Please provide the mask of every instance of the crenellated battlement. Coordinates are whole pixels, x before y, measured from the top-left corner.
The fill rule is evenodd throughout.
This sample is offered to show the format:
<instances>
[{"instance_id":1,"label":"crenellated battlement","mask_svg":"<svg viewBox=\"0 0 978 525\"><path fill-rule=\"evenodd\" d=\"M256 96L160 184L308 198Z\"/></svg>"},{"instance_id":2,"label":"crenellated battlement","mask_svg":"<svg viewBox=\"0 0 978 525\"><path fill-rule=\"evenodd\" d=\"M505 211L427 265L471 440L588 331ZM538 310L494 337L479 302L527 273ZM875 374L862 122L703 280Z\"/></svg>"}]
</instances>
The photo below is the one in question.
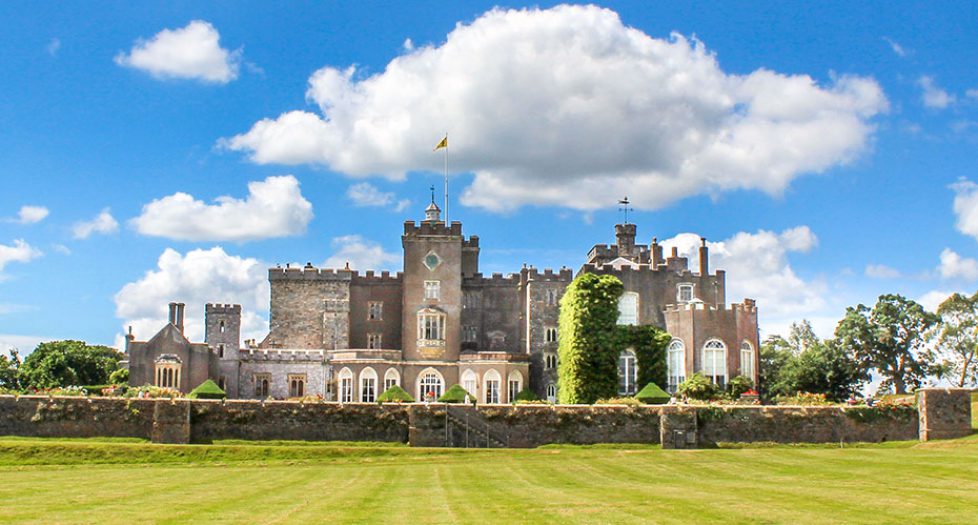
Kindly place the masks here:
<instances>
[{"instance_id":1,"label":"crenellated battlement","mask_svg":"<svg viewBox=\"0 0 978 525\"><path fill-rule=\"evenodd\" d=\"M466 248L479 248L479 237L476 235L472 235L467 239L463 239L462 245L463 249Z\"/></svg>"},{"instance_id":2,"label":"crenellated battlement","mask_svg":"<svg viewBox=\"0 0 978 525\"><path fill-rule=\"evenodd\" d=\"M383 271L378 275L374 270L367 270L362 276L356 271L352 271L352 280L353 284L370 285L398 284L402 283L403 273L399 272L392 274L388 271Z\"/></svg>"},{"instance_id":3,"label":"crenellated battlement","mask_svg":"<svg viewBox=\"0 0 978 525\"><path fill-rule=\"evenodd\" d=\"M240 314L241 310L241 305L237 304L223 304L207 303L205 306L205 312L209 314Z\"/></svg>"},{"instance_id":4,"label":"crenellated battlement","mask_svg":"<svg viewBox=\"0 0 978 525\"><path fill-rule=\"evenodd\" d=\"M541 273L536 267L530 267L525 270L525 276L528 281L541 282L569 282L573 280L574 274L570 268L563 267L557 272L550 268L544 268Z\"/></svg>"},{"instance_id":5,"label":"crenellated battlement","mask_svg":"<svg viewBox=\"0 0 978 525\"><path fill-rule=\"evenodd\" d=\"M688 303L672 304L664 305L664 312L699 311L729 311L754 315L757 313L756 304L754 300L745 298L744 303L736 303L728 305L720 304L715 305L698 301Z\"/></svg>"},{"instance_id":6,"label":"crenellated battlement","mask_svg":"<svg viewBox=\"0 0 978 525\"><path fill-rule=\"evenodd\" d=\"M355 272L347 269L339 269L317 268L310 265L303 267L295 267L287 265L285 268L278 267L269 269L268 273L269 277L269 281L350 281Z\"/></svg>"},{"instance_id":7,"label":"crenellated battlement","mask_svg":"<svg viewBox=\"0 0 978 525\"><path fill-rule=\"evenodd\" d=\"M450 225L446 225L444 221L423 221L419 223L409 220L404 223L404 237L425 236L462 236L462 229L461 222L457 221L452 221Z\"/></svg>"},{"instance_id":8,"label":"crenellated battlement","mask_svg":"<svg viewBox=\"0 0 978 525\"><path fill-rule=\"evenodd\" d=\"M242 348L239 353L241 361L248 361L252 362L267 361L308 362L323 362L325 355L323 350L293 349L268 349Z\"/></svg>"},{"instance_id":9,"label":"crenellated battlement","mask_svg":"<svg viewBox=\"0 0 978 525\"><path fill-rule=\"evenodd\" d=\"M518 285L520 282L520 275L513 273L504 276L504 274L496 272L487 277L481 273L476 273L469 277L465 278L465 283L467 286L494 285Z\"/></svg>"}]
</instances>

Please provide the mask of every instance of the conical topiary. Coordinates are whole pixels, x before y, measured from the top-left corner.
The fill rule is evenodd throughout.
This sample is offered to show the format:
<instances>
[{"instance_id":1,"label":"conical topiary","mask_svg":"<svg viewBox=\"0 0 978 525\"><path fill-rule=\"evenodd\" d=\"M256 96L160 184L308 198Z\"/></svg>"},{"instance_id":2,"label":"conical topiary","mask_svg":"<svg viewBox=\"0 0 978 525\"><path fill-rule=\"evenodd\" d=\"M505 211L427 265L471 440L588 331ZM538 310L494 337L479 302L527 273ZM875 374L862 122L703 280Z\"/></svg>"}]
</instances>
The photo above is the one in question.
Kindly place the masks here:
<instances>
[{"instance_id":1,"label":"conical topiary","mask_svg":"<svg viewBox=\"0 0 978 525\"><path fill-rule=\"evenodd\" d=\"M404 402L409 403L413 403L415 400L409 393L399 386L395 384L382 393L377 399L378 403L392 402L399 403Z\"/></svg>"},{"instance_id":2,"label":"conical topiary","mask_svg":"<svg viewBox=\"0 0 978 525\"><path fill-rule=\"evenodd\" d=\"M457 384L449 388L442 396L438 398L438 402L447 403L464 403L467 395L469 398L470 402L474 403L475 397L468 393L464 388Z\"/></svg>"},{"instance_id":3,"label":"conical topiary","mask_svg":"<svg viewBox=\"0 0 978 525\"><path fill-rule=\"evenodd\" d=\"M192 390L188 396L191 399L223 399L226 397L226 393L212 380L208 379Z\"/></svg>"},{"instance_id":4,"label":"conical topiary","mask_svg":"<svg viewBox=\"0 0 978 525\"><path fill-rule=\"evenodd\" d=\"M654 383L649 383L640 391L634 397L644 404L663 404L668 403L671 397L668 393L663 390Z\"/></svg>"}]
</instances>

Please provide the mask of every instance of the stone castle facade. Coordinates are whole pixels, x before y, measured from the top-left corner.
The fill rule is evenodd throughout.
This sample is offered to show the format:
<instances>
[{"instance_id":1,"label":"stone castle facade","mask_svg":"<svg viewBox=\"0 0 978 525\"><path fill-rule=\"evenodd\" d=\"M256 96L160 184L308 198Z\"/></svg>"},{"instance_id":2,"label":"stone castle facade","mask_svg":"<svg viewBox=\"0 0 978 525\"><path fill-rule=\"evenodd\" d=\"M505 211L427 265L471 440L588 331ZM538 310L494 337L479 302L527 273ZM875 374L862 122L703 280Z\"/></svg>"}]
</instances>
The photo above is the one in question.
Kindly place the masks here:
<instances>
[{"instance_id":1,"label":"stone castle facade","mask_svg":"<svg viewBox=\"0 0 978 525\"><path fill-rule=\"evenodd\" d=\"M544 400L557 398L557 330L560 297L575 275L571 269L547 270L524 267L518 273L485 275L479 271L479 237L463 235L461 223L441 221L438 206L430 204L423 222L405 221L402 238L404 271L398 273L315 268L311 265L270 269L270 331L263 341L240 344L240 305L207 304L205 344L190 343L183 335L183 305L171 304L170 322L152 339L143 343L127 337L131 384L170 386L187 392L208 377L218 382L232 398L284 398L314 395L342 402L371 402L391 385L398 384L418 400L435 399L451 385L459 384L483 403L508 403L526 387ZM726 305L724 271L710 273L706 243L700 248L697 273L674 249L667 257L654 237L650 245L636 244L636 225L618 224L614 245L594 245L578 273L612 274L622 280L625 291L619 303L620 323L659 326L674 336L668 348L668 389L672 391L688 374L699 371L721 385L738 374L757 380L759 344L755 303L747 298L742 304ZM636 358L633 351L623 347L619 360L620 394L635 394Z\"/></svg>"}]
</instances>

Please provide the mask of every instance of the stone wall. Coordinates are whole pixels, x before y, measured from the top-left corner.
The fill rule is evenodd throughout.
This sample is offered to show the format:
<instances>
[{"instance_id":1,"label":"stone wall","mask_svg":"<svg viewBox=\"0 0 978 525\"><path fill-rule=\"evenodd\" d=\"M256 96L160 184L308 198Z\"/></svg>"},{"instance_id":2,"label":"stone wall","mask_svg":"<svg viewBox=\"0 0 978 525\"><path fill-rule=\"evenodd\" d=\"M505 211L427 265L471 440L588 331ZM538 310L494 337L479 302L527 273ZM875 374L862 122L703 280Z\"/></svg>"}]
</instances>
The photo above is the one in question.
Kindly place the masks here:
<instances>
[{"instance_id":1,"label":"stone wall","mask_svg":"<svg viewBox=\"0 0 978 525\"><path fill-rule=\"evenodd\" d=\"M113 399L33 396L0 396L0 435L51 437L130 437L150 439L153 428L155 401L138 399L128 400Z\"/></svg>"},{"instance_id":2,"label":"stone wall","mask_svg":"<svg viewBox=\"0 0 978 525\"><path fill-rule=\"evenodd\" d=\"M968 436L971 432L972 410L971 390L962 388L933 388L919 390L917 399L920 409L920 439L924 441L935 439L947 439Z\"/></svg>"}]
</instances>

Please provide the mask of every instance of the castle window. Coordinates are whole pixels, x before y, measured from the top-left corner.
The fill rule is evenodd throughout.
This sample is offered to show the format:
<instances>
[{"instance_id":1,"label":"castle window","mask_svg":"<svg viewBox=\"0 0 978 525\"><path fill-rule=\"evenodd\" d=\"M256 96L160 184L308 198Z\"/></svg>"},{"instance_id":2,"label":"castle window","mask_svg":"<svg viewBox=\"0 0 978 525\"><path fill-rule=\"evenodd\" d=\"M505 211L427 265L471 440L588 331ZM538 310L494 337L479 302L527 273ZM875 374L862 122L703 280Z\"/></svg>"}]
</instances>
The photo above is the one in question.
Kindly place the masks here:
<instances>
[{"instance_id":1,"label":"castle window","mask_svg":"<svg viewBox=\"0 0 978 525\"><path fill-rule=\"evenodd\" d=\"M426 309L418 313L418 339L422 341L444 341L444 336L445 314L436 310Z\"/></svg>"},{"instance_id":2,"label":"castle window","mask_svg":"<svg viewBox=\"0 0 978 525\"><path fill-rule=\"evenodd\" d=\"M377 375L373 368L367 367L360 372L360 392L361 402L369 403L376 401L376 395Z\"/></svg>"},{"instance_id":3,"label":"castle window","mask_svg":"<svg viewBox=\"0 0 978 525\"><path fill-rule=\"evenodd\" d=\"M433 369L429 368L422 372L418 380L418 400L428 402L437 400L442 394L444 382L440 373Z\"/></svg>"},{"instance_id":4,"label":"castle window","mask_svg":"<svg viewBox=\"0 0 978 525\"><path fill-rule=\"evenodd\" d=\"M156 362L155 369L155 385L159 387L166 388L179 389L180 385L182 365L178 358L174 356L167 355L162 357Z\"/></svg>"},{"instance_id":5,"label":"castle window","mask_svg":"<svg viewBox=\"0 0 978 525\"><path fill-rule=\"evenodd\" d=\"M255 374L254 378L255 388L255 397L258 399L264 399L269 396L271 380L271 374Z\"/></svg>"},{"instance_id":6,"label":"castle window","mask_svg":"<svg viewBox=\"0 0 978 525\"><path fill-rule=\"evenodd\" d=\"M619 298L618 305L619 315L617 324L622 325L638 325L638 311L639 297L638 293L632 292L626 292Z\"/></svg>"},{"instance_id":7,"label":"castle window","mask_svg":"<svg viewBox=\"0 0 978 525\"><path fill-rule=\"evenodd\" d=\"M353 398L353 376L352 371L348 368L343 368L338 375L339 383L339 402L352 402Z\"/></svg>"},{"instance_id":8,"label":"castle window","mask_svg":"<svg viewBox=\"0 0 978 525\"><path fill-rule=\"evenodd\" d=\"M227 388L227 380L225 376L221 376L218 381L218 385L220 389L226 392Z\"/></svg>"},{"instance_id":9,"label":"castle window","mask_svg":"<svg viewBox=\"0 0 978 525\"><path fill-rule=\"evenodd\" d=\"M558 358L557 354L553 353L546 353L545 356L545 365L546 369L556 369L558 362Z\"/></svg>"},{"instance_id":10,"label":"castle window","mask_svg":"<svg viewBox=\"0 0 978 525\"><path fill-rule=\"evenodd\" d=\"M225 333L226 329L225 323L226 322L222 321L220 323L220 332L221 334Z\"/></svg>"},{"instance_id":11,"label":"castle window","mask_svg":"<svg viewBox=\"0 0 978 525\"><path fill-rule=\"evenodd\" d=\"M558 332L556 327L547 327L545 330L545 343L557 343L557 338Z\"/></svg>"},{"instance_id":12,"label":"castle window","mask_svg":"<svg viewBox=\"0 0 978 525\"><path fill-rule=\"evenodd\" d=\"M742 375L754 381L754 351L752 346L749 342L745 341L741 344L740 354L741 364L741 375Z\"/></svg>"},{"instance_id":13,"label":"castle window","mask_svg":"<svg viewBox=\"0 0 978 525\"><path fill-rule=\"evenodd\" d=\"M385 372L384 385L384 391L388 390L395 385L399 385L400 381L400 375L398 371L394 368L390 368Z\"/></svg>"},{"instance_id":14,"label":"castle window","mask_svg":"<svg viewBox=\"0 0 978 525\"><path fill-rule=\"evenodd\" d=\"M463 308L474 308L479 306L479 299L477 294L473 292L465 292L463 295Z\"/></svg>"},{"instance_id":15,"label":"castle window","mask_svg":"<svg viewBox=\"0 0 978 525\"><path fill-rule=\"evenodd\" d=\"M680 339L675 339L669 345L667 351L667 367L668 383L667 388L670 393L675 393L679 384L685 381L685 351L684 344Z\"/></svg>"},{"instance_id":16,"label":"castle window","mask_svg":"<svg viewBox=\"0 0 978 525\"><path fill-rule=\"evenodd\" d=\"M726 365L726 345L721 341L717 339L713 339L706 342L703 348L703 360L702 369L703 375L711 379L711 381L721 387L725 387L727 374Z\"/></svg>"},{"instance_id":17,"label":"castle window","mask_svg":"<svg viewBox=\"0 0 978 525\"><path fill-rule=\"evenodd\" d=\"M368 302L368 320L382 320L383 302Z\"/></svg>"},{"instance_id":18,"label":"castle window","mask_svg":"<svg viewBox=\"0 0 978 525\"><path fill-rule=\"evenodd\" d=\"M219 344L218 347L218 357L220 358L224 358L225 349L225 345L223 344Z\"/></svg>"},{"instance_id":19,"label":"castle window","mask_svg":"<svg viewBox=\"0 0 978 525\"><path fill-rule=\"evenodd\" d=\"M553 383L549 383L546 388L547 401L551 403L555 403L557 399L557 386Z\"/></svg>"},{"instance_id":20,"label":"castle window","mask_svg":"<svg viewBox=\"0 0 978 525\"><path fill-rule=\"evenodd\" d=\"M693 294L693 284L689 283L684 283L677 285L677 302L682 303L687 303L692 301L694 297Z\"/></svg>"},{"instance_id":21,"label":"castle window","mask_svg":"<svg viewBox=\"0 0 978 525\"><path fill-rule=\"evenodd\" d=\"M485 389L485 403L490 404L499 404L500 388L501 379L499 373L495 370L490 370L485 373L483 382Z\"/></svg>"},{"instance_id":22,"label":"castle window","mask_svg":"<svg viewBox=\"0 0 978 525\"><path fill-rule=\"evenodd\" d=\"M288 376L289 388L289 397L301 397L305 395L305 390L304 388L306 380L305 374L291 374Z\"/></svg>"},{"instance_id":23,"label":"castle window","mask_svg":"<svg viewBox=\"0 0 978 525\"><path fill-rule=\"evenodd\" d=\"M468 325L462 327L463 342L477 342L477 327Z\"/></svg>"},{"instance_id":24,"label":"castle window","mask_svg":"<svg viewBox=\"0 0 978 525\"><path fill-rule=\"evenodd\" d=\"M367 349L382 349L382 334L378 333L367 333Z\"/></svg>"},{"instance_id":25,"label":"castle window","mask_svg":"<svg viewBox=\"0 0 978 525\"><path fill-rule=\"evenodd\" d=\"M477 376L471 369L467 369L462 375L462 386L465 391L476 398L478 398Z\"/></svg>"},{"instance_id":26,"label":"castle window","mask_svg":"<svg viewBox=\"0 0 978 525\"><path fill-rule=\"evenodd\" d=\"M619 395L633 395L636 393L637 371L637 362L635 352L630 349L626 349L619 355Z\"/></svg>"},{"instance_id":27,"label":"castle window","mask_svg":"<svg viewBox=\"0 0 978 525\"><path fill-rule=\"evenodd\" d=\"M434 280L424 280L425 299L432 300L438 300L440 297L440 281Z\"/></svg>"},{"instance_id":28,"label":"castle window","mask_svg":"<svg viewBox=\"0 0 978 525\"><path fill-rule=\"evenodd\" d=\"M546 293L545 300L546 304L550 306L558 305L558 289L546 289Z\"/></svg>"},{"instance_id":29,"label":"castle window","mask_svg":"<svg viewBox=\"0 0 978 525\"><path fill-rule=\"evenodd\" d=\"M508 396L507 401L511 403L515 402L520 391L522 391L523 375L518 371L514 370L510 372L508 379Z\"/></svg>"}]
</instances>

